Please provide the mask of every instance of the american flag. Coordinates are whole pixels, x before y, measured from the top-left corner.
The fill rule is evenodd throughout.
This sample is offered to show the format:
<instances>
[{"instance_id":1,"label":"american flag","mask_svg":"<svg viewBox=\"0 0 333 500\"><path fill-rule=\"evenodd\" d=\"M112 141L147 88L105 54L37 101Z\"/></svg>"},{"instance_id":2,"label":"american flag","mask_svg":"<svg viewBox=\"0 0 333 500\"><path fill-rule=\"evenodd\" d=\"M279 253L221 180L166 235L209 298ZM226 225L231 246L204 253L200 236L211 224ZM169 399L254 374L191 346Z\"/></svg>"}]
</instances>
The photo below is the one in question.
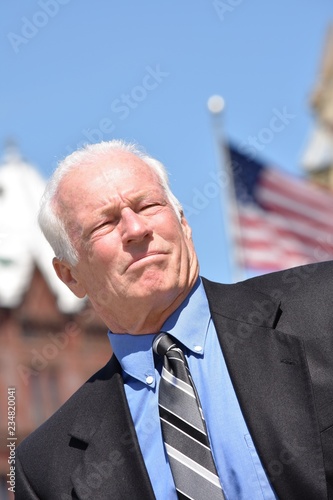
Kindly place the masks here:
<instances>
[{"instance_id":1,"label":"american flag","mask_svg":"<svg viewBox=\"0 0 333 500\"><path fill-rule=\"evenodd\" d=\"M236 244L241 251L243 267L251 271L266 272L289 268L308 263L333 259L333 193L310 182L264 164L243 154L232 146L229 151L234 182L239 230Z\"/></svg>"}]
</instances>

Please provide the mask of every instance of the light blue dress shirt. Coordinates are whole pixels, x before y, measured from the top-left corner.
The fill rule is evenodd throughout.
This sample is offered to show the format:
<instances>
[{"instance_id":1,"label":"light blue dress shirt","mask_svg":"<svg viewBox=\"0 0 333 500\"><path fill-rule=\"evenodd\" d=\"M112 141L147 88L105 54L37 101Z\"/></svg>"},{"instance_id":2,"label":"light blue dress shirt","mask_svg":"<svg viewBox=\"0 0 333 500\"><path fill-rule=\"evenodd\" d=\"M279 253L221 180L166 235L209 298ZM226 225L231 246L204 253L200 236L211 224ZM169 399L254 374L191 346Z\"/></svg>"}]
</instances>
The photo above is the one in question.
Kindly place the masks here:
<instances>
[{"instance_id":1,"label":"light blue dress shirt","mask_svg":"<svg viewBox=\"0 0 333 500\"><path fill-rule=\"evenodd\" d=\"M183 344L191 373L198 392L205 417L213 454L224 492L227 500L274 500L276 497L263 468L245 422L234 391L211 317L208 302L200 278L196 285L180 307L169 317L161 330L169 333ZM115 334L109 332L109 338L115 355L121 364L126 394L141 449L155 495L157 500L176 500L177 496L163 443L158 411L158 389L160 377L160 369L155 368L152 344L156 334L141 335Z\"/></svg>"}]
</instances>

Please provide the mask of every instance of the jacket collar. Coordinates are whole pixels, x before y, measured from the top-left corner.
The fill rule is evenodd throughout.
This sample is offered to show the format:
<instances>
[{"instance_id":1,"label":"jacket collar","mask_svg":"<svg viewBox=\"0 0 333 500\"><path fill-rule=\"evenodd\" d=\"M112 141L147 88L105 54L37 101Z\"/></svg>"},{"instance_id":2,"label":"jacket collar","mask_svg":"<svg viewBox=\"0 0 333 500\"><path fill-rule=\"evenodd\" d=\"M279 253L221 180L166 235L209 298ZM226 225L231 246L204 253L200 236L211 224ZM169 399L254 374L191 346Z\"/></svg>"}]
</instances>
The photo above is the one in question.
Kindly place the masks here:
<instances>
[{"instance_id":1,"label":"jacket collar","mask_svg":"<svg viewBox=\"0 0 333 500\"><path fill-rule=\"evenodd\" d=\"M222 285L203 280L213 319L234 387L257 450L275 491L280 498L301 498L307 500L327 498L322 451L314 404L312 387L303 342L298 338L277 330L281 313L278 303L268 296L252 289L248 284ZM83 460L72 475L72 482L78 498L136 498L155 499L141 453L126 399L118 362L113 356L108 365L84 386L83 395L89 402L84 409L78 408L78 414L71 431L71 445L85 451Z\"/></svg>"},{"instance_id":2,"label":"jacket collar","mask_svg":"<svg viewBox=\"0 0 333 500\"><path fill-rule=\"evenodd\" d=\"M70 433L72 446L85 450L83 459L72 475L72 482L78 498L97 498L101 500L112 498L137 498L154 499L154 495L135 432L133 423L128 406L121 376L119 363L113 355L107 366L85 384L83 397L88 399L89 404L84 405L83 414L80 407ZM132 482L129 478L133 478Z\"/></svg>"},{"instance_id":3,"label":"jacket collar","mask_svg":"<svg viewBox=\"0 0 333 500\"><path fill-rule=\"evenodd\" d=\"M303 341L295 336L289 335L276 329L281 315L279 304L270 297L255 290L248 285L220 285L204 280L204 284L211 309L212 316L232 381L252 437L267 474L279 498L302 498L302 500L323 499L327 497L322 450L314 403L313 392Z\"/></svg>"}]
</instances>

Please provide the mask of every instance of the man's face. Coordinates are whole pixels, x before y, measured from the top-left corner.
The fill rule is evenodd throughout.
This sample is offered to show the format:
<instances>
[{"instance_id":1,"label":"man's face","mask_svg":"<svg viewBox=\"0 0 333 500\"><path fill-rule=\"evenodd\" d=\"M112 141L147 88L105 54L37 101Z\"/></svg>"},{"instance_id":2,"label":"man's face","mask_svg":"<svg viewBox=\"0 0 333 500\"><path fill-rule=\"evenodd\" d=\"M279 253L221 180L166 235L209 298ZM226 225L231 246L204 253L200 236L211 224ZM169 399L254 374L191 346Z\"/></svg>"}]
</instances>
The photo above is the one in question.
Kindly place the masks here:
<instances>
[{"instance_id":1,"label":"man's face","mask_svg":"<svg viewBox=\"0 0 333 500\"><path fill-rule=\"evenodd\" d=\"M184 217L180 222L163 189L160 185L157 175L140 159L130 153L116 152L92 166L75 169L64 178L60 186L58 205L71 239L79 255L79 262L74 268L70 268L71 280L59 275L78 297L88 295L94 306L111 330L121 332L131 329L130 333L149 333L148 329L160 318L165 319L185 297L197 278L198 270L189 227Z\"/></svg>"}]
</instances>

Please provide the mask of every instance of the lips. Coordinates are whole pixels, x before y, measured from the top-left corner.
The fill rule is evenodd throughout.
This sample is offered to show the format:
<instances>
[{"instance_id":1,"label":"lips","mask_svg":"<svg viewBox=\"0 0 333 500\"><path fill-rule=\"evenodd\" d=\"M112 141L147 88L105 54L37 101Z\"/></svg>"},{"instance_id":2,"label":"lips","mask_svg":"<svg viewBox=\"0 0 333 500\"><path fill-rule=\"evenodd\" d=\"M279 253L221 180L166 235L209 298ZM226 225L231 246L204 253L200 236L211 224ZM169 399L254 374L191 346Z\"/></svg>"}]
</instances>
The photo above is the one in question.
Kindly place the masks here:
<instances>
[{"instance_id":1,"label":"lips","mask_svg":"<svg viewBox=\"0 0 333 500\"><path fill-rule=\"evenodd\" d=\"M127 267L127 269L138 263L144 263L145 261L149 262L149 260L153 260L155 258L159 256L162 256L166 254L165 252L153 251L154 252L150 252L143 254L139 255L132 259L132 260Z\"/></svg>"}]
</instances>

